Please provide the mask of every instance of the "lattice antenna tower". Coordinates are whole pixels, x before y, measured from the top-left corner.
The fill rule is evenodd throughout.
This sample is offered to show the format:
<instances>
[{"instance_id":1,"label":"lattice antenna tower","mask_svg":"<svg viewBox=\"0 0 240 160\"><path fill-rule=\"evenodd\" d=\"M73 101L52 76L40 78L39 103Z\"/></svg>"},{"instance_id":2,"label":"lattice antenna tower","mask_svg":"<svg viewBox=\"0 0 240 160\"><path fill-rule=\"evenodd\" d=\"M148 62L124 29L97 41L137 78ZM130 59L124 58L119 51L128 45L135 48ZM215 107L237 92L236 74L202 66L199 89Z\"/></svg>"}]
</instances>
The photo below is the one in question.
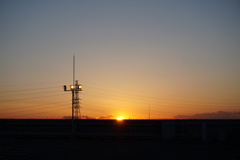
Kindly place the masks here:
<instances>
[{"instance_id":1,"label":"lattice antenna tower","mask_svg":"<svg viewBox=\"0 0 240 160\"><path fill-rule=\"evenodd\" d=\"M73 83L74 84L70 85L70 89L68 90L67 89L66 85L63 86L64 90L65 91L71 91L72 93L72 119L81 119L80 104L79 92L82 91L82 85L80 84L78 84L78 80L75 80L75 54L73 57Z\"/></svg>"}]
</instances>

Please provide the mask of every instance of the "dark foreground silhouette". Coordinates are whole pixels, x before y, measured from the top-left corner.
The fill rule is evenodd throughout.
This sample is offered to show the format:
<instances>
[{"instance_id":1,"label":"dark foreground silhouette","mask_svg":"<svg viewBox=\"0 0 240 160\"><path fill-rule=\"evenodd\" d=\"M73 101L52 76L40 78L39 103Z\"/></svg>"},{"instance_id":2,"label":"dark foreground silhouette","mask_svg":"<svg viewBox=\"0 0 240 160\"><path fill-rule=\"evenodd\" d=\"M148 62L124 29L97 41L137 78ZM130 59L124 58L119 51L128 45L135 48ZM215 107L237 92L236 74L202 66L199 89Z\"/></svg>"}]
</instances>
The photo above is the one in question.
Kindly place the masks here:
<instances>
[{"instance_id":1,"label":"dark foreground silhouette","mask_svg":"<svg viewBox=\"0 0 240 160\"><path fill-rule=\"evenodd\" d=\"M109 159L113 160L138 159L164 159L169 160L169 159L200 160L238 160L240 157L240 146L236 144L215 144L210 143L206 144L192 143L165 143L153 140L146 140L140 139L136 140L126 139L81 139L83 140L75 139L32 139L34 138L26 139L13 139L5 138L0 140L1 147L0 148L0 159L4 160L13 159L38 160L56 160L68 160L73 158L78 159Z\"/></svg>"},{"instance_id":2,"label":"dark foreground silhouette","mask_svg":"<svg viewBox=\"0 0 240 160\"><path fill-rule=\"evenodd\" d=\"M120 121L114 120L75 120L72 124L72 120L65 120L29 119L0 119L0 137L41 137L45 138L50 137L56 137L67 138L71 137L82 138L117 138L121 137L123 138L154 139L163 141L168 142L216 142L240 142L240 120L124 120Z\"/></svg>"},{"instance_id":3,"label":"dark foreground silhouette","mask_svg":"<svg viewBox=\"0 0 240 160\"><path fill-rule=\"evenodd\" d=\"M109 159L113 160L138 159L161 159L208 160L216 159L219 160L240 160L240 120L125 120L121 121L111 120L75 120L72 126L72 120L32 120L0 119L0 160L16 159L37 160L43 159L59 160L75 158L76 159Z\"/></svg>"}]
</instances>

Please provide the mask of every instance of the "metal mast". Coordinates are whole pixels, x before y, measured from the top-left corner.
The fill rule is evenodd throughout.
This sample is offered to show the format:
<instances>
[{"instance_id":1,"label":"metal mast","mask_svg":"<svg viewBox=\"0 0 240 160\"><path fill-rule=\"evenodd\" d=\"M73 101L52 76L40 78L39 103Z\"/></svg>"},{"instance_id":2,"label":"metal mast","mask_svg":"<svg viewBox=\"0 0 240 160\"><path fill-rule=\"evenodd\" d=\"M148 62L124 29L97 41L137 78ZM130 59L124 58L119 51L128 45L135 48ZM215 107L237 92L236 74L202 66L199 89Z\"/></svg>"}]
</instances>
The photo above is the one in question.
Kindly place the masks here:
<instances>
[{"instance_id":1,"label":"metal mast","mask_svg":"<svg viewBox=\"0 0 240 160\"><path fill-rule=\"evenodd\" d=\"M82 89L82 86L78 84L78 80L76 80L74 87L75 88L76 88L78 89L74 89L73 94L73 119L81 119L80 108L80 104L79 100L80 102L79 95L79 91L83 90Z\"/></svg>"},{"instance_id":2,"label":"metal mast","mask_svg":"<svg viewBox=\"0 0 240 160\"><path fill-rule=\"evenodd\" d=\"M72 93L72 120L75 119L81 119L80 108L80 103L79 92L82 91L82 85L80 84L78 84L78 80L75 80L75 54L73 57L73 83L74 84L70 85L70 89L68 90L67 89L66 85L63 86L64 90L65 91L71 91Z\"/></svg>"}]
</instances>

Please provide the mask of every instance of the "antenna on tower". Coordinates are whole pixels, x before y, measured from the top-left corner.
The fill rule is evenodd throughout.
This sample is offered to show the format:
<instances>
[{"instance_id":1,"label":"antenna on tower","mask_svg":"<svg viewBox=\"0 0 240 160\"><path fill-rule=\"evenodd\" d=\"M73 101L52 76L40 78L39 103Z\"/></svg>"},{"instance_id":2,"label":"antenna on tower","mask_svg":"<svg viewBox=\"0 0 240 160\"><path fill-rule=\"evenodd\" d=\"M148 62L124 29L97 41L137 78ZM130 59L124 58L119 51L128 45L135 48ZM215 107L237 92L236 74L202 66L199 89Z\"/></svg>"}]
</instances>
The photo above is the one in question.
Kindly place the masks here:
<instances>
[{"instance_id":1,"label":"antenna on tower","mask_svg":"<svg viewBox=\"0 0 240 160\"><path fill-rule=\"evenodd\" d=\"M73 83L74 84L70 85L70 89L68 90L67 89L66 85L63 86L64 90L65 91L71 91L72 93L72 119L81 119L80 110L80 105L79 100L80 102L79 93L81 90L82 92L82 85L80 84L78 84L78 80L75 80L75 55L73 55Z\"/></svg>"},{"instance_id":2,"label":"antenna on tower","mask_svg":"<svg viewBox=\"0 0 240 160\"><path fill-rule=\"evenodd\" d=\"M73 86L75 82L75 54L73 54Z\"/></svg>"}]
</instances>

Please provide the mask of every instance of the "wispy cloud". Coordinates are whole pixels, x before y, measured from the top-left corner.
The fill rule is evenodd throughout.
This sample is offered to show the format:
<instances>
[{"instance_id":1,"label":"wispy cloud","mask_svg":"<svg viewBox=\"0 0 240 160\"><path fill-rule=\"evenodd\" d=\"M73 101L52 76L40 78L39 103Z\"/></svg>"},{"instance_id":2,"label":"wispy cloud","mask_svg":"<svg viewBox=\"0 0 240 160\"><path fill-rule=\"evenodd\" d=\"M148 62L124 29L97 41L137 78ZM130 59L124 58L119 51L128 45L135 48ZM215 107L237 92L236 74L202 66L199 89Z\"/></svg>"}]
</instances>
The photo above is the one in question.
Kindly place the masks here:
<instances>
[{"instance_id":1,"label":"wispy cloud","mask_svg":"<svg viewBox=\"0 0 240 160\"><path fill-rule=\"evenodd\" d=\"M96 117L93 117L85 115L86 116L81 116L82 119L96 119Z\"/></svg>"},{"instance_id":2,"label":"wispy cloud","mask_svg":"<svg viewBox=\"0 0 240 160\"><path fill-rule=\"evenodd\" d=\"M94 117L86 115L81 116L82 119L114 119L114 116L112 115L102 116L98 117ZM71 116L63 116L63 119L70 119L73 117Z\"/></svg>"},{"instance_id":3,"label":"wispy cloud","mask_svg":"<svg viewBox=\"0 0 240 160\"><path fill-rule=\"evenodd\" d=\"M99 119L114 119L114 116L113 115L110 115L106 116L100 116Z\"/></svg>"},{"instance_id":4,"label":"wispy cloud","mask_svg":"<svg viewBox=\"0 0 240 160\"><path fill-rule=\"evenodd\" d=\"M64 116L61 118L66 119L71 119L73 117L71 116Z\"/></svg>"},{"instance_id":5,"label":"wispy cloud","mask_svg":"<svg viewBox=\"0 0 240 160\"><path fill-rule=\"evenodd\" d=\"M95 117L93 117L85 115L80 117L82 118L80 119L98 119ZM61 118L66 119L71 119L73 117L71 116L64 116Z\"/></svg>"},{"instance_id":6,"label":"wispy cloud","mask_svg":"<svg viewBox=\"0 0 240 160\"><path fill-rule=\"evenodd\" d=\"M203 113L191 115L177 115L173 117L176 119L240 119L240 112L231 112L221 111L217 111L219 112Z\"/></svg>"}]
</instances>

